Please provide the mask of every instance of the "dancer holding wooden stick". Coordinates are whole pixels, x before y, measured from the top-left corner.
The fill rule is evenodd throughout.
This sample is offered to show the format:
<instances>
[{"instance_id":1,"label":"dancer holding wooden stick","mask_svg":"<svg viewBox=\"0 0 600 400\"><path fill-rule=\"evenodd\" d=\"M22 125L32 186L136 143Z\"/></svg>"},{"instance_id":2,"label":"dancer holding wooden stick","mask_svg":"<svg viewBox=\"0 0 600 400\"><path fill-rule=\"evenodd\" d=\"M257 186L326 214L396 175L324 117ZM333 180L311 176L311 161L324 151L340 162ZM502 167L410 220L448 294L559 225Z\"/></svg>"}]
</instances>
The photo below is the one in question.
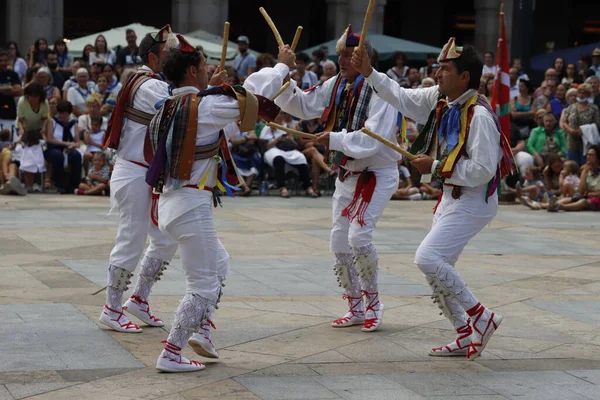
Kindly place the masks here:
<instances>
[{"instance_id":1,"label":"dancer holding wooden stick","mask_svg":"<svg viewBox=\"0 0 600 400\"><path fill-rule=\"evenodd\" d=\"M489 224L496 214L498 205L497 190L501 177L511 171L513 163L510 145L502 134L498 119L485 98L477 93L483 65L472 46L457 47L452 37L438 56L440 67L437 73L439 86L423 89L407 90L402 88L385 75L374 70L370 64L368 55L364 48L358 48L352 58L352 66L363 74L379 96L391 104L404 115L425 126L411 148L418 156L410 162L423 174L432 173L444 182L443 195L435 208L432 228L417 250L415 262L432 288L434 300L456 329L457 337L453 343L430 350L432 356L462 356L472 360L479 356L502 320L501 316L481 304L453 267L466 244L484 227Z\"/></svg>"},{"instance_id":2,"label":"dancer holding wooden stick","mask_svg":"<svg viewBox=\"0 0 600 400\"><path fill-rule=\"evenodd\" d=\"M321 118L326 122L325 132L316 135L315 142L329 147L331 162L340 169L333 198L333 227L331 233L330 249L335 255L334 270L349 306L348 313L331 323L336 328L360 325L365 332L375 331L381 324L383 315L383 305L379 299L378 276L378 257L372 239L376 224L393 193L397 190L399 177L397 164L401 157L398 153L359 131L365 126L396 145L396 131L397 111L377 96L373 89L349 63L354 49L359 43L360 35L354 33L350 25L337 42L337 51L339 55L340 73L322 84L305 91L300 90L294 81L290 81L290 87L275 100L276 104L288 113L307 120ZM262 69L253 75L256 79L282 82L288 79L289 69L295 63L295 55L289 46L282 46L278 55L279 63L273 68ZM367 48L371 51L370 44L366 41Z\"/></svg>"}]
</instances>

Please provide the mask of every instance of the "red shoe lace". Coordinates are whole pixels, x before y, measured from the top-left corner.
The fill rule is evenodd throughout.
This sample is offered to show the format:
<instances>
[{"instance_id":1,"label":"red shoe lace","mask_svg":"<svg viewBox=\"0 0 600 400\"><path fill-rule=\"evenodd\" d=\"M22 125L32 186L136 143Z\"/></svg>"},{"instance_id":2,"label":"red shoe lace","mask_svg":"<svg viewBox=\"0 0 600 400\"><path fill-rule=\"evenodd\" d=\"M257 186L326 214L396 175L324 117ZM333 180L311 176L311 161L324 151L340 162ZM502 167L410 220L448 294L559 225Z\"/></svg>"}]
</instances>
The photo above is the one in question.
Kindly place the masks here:
<instances>
[{"instance_id":1,"label":"red shoe lace","mask_svg":"<svg viewBox=\"0 0 600 400\"><path fill-rule=\"evenodd\" d=\"M470 324L471 319L467 319L467 324L461 327L456 330L457 334L459 335L455 341L457 348L452 349L449 344L447 345L432 349L433 352L446 350L447 352L452 353L458 350L462 350L470 346L470 342L467 346L461 346L460 341L468 337L472 334L472 330Z\"/></svg>"},{"instance_id":2,"label":"red shoe lace","mask_svg":"<svg viewBox=\"0 0 600 400\"><path fill-rule=\"evenodd\" d=\"M482 341L486 332L487 332L491 325L493 325L495 330L498 327L494 321L495 314L492 312L483 332L477 327L477 324L484 313L485 307L478 303L476 305L467 311L467 314L472 317L474 317L473 328L480 336ZM471 342L467 354L467 358L469 358L474 354L478 353L477 347L482 347L483 343L479 343Z\"/></svg>"},{"instance_id":3,"label":"red shoe lace","mask_svg":"<svg viewBox=\"0 0 600 400\"><path fill-rule=\"evenodd\" d=\"M364 291L360 291L369 303L365 310L365 315L368 310L374 312L376 316L378 310L373 309L380 304L378 297L378 292L371 293ZM378 321L378 317L366 319L363 324L363 327L369 329L375 326ZM375 297L375 300L371 300L372 297Z\"/></svg>"},{"instance_id":4,"label":"red shoe lace","mask_svg":"<svg viewBox=\"0 0 600 400\"><path fill-rule=\"evenodd\" d=\"M162 342L160 343L165 344L164 350L176 356L180 360L176 360L169 357L163 356L163 358L166 358L171 361L180 364L187 364L183 362L182 361L182 357L180 353L180 351L183 349L173 344L167 340L161 341ZM199 366L203 364L199 362L194 360L188 360L189 365L195 365Z\"/></svg>"},{"instance_id":5,"label":"red shoe lace","mask_svg":"<svg viewBox=\"0 0 600 400\"><path fill-rule=\"evenodd\" d=\"M147 301L145 301L140 297L136 295L132 295L130 298L133 302L141 306L142 305L146 305L147 307L148 308L144 309L140 307L140 310L148 315L149 319L153 320L155 322L163 322L162 320L156 317L152 314L151 315L149 304Z\"/></svg>"},{"instance_id":6,"label":"red shoe lace","mask_svg":"<svg viewBox=\"0 0 600 400\"><path fill-rule=\"evenodd\" d=\"M214 346L214 345L210 337L209 338L210 328L211 327L214 329L216 329L216 327L212 321L207 319L206 321L207 323L200 326L200 330L201 328L204 332L203 336Z\"/></svg>"},{"instance_id":7,"label":"red shoe lace","mask_svg":"<svg viewBox=\"0 0 600 400\"><path fill-rule=\"evenodd\" d=\"M122 324L119 322L121 318L125 316L124 313L116 310L112 309L106 305L104 307L108 310L114 313L119 314L119 317L116 319L111 318L111 320L117 322L121 328L129 329L133 328L137 330L140 329L138 325L130 321L126 324ZM105 314L110 316L109 314L105 312Z\"/></svg>"},{"instance_id":8,"label":"red shoe lace","mask_svg":"<svg viewBox=\"0 0 600 400\"><path fill-rule=\"evenodd\" d=\"M334 323L340 325L347 322L352 318L357 317L364 315L364 311L355 309L360 305L362 301L362 297L352 297L345 294L342 297L343 299L348 301L349 307L349 311L347 311L353 315L350 317L345 316L338 319L334 320ZM353 300L358 300L354 305Z\"/></svg>"}]
</instances>

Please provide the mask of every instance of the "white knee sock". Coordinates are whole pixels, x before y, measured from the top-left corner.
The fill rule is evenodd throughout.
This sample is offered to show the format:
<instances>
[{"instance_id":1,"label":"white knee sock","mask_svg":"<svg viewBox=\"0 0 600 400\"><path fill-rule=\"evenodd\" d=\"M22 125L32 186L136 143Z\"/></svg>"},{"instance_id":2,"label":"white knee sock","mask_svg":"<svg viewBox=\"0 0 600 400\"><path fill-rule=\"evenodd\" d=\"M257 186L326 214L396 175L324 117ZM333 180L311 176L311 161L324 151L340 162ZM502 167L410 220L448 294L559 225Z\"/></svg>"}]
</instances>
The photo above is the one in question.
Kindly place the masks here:
<instances>
[{"instance_id":1,"label":"white knee sock","mask_svg":"<svg viewBox=\"0 0 600 400\"><path fill-rule=\"evenodd\" d=\"M194 332L198 330L202 322L206 312L208 304L207 300L195 294L186 294L176 310L173 326L169 334L167 341L170 344L182 348L186 346L188 340Z\"/></svg>"},{"instance_id":2,"label":"white knee sock","mask_svg":"<svg viewBox=\"0 0 600 400\"><path fill-rule=\"evenodd\" d=\"M143 301L147 301L153 286L158 278L157 273L168 264L159 259L146 256L142 259L141 268L138 277L133 295L140 297Z\"/></svg>"},{"instance_id":3,"label":"white knee sock","mask_svg":"<svg viewBox=\"0 0 600 400\"><path fill-rule=\"evenodd\" d=\"M479 303L464 281L455 269L449 263L443 263L437 270L437 271L434 275L430 274L425 274L435 279L440 286L440 289L445 296L454 298L462 308L464 310L469 310Z\"/></svg>"},{"instance_id":4,"label":"white knee sock","mask_svg":"<svg viewBox=\"0 0 600 400\"><path fill-rule=\"evenodd\" d=\"M378 279L378 265L374 272L370 275L366 273L361 275L359 274L360 285L362 290L362 293L365 297L366 307L370 308L374 311L378 311L380 306L379 300ZM368 244L370 245L354 248L354 256L369 255L377 262L378 260L378 256L376 250L372 244Z\"/></svg>"}]
</instances>

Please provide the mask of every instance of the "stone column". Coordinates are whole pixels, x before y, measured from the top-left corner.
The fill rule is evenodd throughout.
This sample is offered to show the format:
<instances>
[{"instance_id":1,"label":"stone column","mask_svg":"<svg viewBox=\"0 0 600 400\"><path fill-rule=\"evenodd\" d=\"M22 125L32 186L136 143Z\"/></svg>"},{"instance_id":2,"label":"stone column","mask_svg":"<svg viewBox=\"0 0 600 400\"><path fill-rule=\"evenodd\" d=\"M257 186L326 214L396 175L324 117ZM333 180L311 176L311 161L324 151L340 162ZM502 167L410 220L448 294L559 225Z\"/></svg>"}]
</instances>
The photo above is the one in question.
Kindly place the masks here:
<instances>
[{"instance_id":1,"label":"stone column","mask_svg":"<svg viewBox=\"0 0 600 400\"><path fill-rule=\"evenodd\" d=\"M348 0L327 0L328 7L327 10L327 36L328 40L335 38L339 38L349 22L348 19L349 9Z\"/></svg>"},{"instance_id":2,"label":"stone column","mask_svg":"<svg viewBox=\"0 0 600 400\"><path fill-rule=\"evenodd\" d=\"M350 0L349 5L349 11L348 20L346 23L352 24L354 31L358 33L362 30L362 26L364 22L365 15L369 4L369 0ZM376 4L373 11L369 28L369 32L382 34L384 25L384 11L387 0L376 0Z\"/></svg>"},{"instance_id":3,"label":"stone column","mask_svg":"<svg viewBox=\"0 0 600 400\"><path fill-rule=\"evenodd\" d=\"M498 39L499 21L499 12L500 2L497 0L474 0L476 13L475 46L478 51L482 53L490 51L495 53Z\"/></svg>"},{"instance_id":4,"label":"stone column","mask_svg":"<svg viewBox=\"0 0 600 400\"><path fill-rule=\"evenodd\" d=\"M7 32L10 40L16 40L23 55L27 53L29 46L33 45L38 38L46 38L49 45L53 44L55 39L63 35L64 11L63 7L64 5L63 0L7 0Z\"/></svg>"},{"instance_id":5,"label":"stone column","mask_svg":"<svg viewBox=\"0 0 600 400\"><path fill-rule=\"evenodd\" d=\"M172 0L172 27L175 32L186 33L201 29L216 35L222 35L223 25L228 16L229 0Z\"/></svg>"}]
</instances>

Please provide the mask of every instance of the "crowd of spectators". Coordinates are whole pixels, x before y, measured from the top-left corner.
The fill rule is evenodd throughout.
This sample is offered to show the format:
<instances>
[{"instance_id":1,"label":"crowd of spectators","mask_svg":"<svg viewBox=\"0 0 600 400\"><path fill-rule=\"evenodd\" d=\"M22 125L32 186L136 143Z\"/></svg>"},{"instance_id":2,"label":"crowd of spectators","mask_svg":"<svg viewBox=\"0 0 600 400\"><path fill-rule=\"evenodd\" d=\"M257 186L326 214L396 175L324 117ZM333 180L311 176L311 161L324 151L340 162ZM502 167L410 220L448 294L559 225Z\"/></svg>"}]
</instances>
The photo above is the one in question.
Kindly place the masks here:
<instances>
[{"instance_id":1,"label":"crowd of spectators","mask_svg":"<svg viewBox=\"0 0 600 400\"><path fill-rule=\"evenodd\" d=\"M93 45L86 45L80 58L72 58L64 40L58 38L51 49L46 39L38 39L23 57L15 42L9 42L0 53L0 86L1 194L49 191L87 195L108 194L110 187L110 175L116 154L102 149L106 127L120 89L132 73L142 64L135 32L129 29L126 33L127 46L115 50L110 47L104 36L98 35ZM519 59L514 59L509 72L510 77L511 143L519 173L506 178L502 186L503 192L534 209L559 210L598 209L600 189L598 159L600 116L600 48L589 55L581 55L577 64L568 64L560 57L546 70L543 82L534 82L523 69ZM299 193L313 198L332 190L336 172L329 163L327 148L268 127L259 117L252 132L235 132L230 139L231 150L247 186L237 194L250 197L257 190L262 196L275 188L283 199ZM411 63L403 52L396 52L386 75L407 89L436 86L437 56L430 53L422 63ZM297 53L295 69L290 76L304 91L338 74L338 65L328 58L328 47L322 47L311 54ZM262 68L275 66L273 54L264 53L256 57L249 51L250 40L246 35L237 38L238 53L229 72L230 84L242 84L247 77ZM405 200L436 200L441 194L441 182L422 183L418 172L403 161L399 167L402 182L392 199ZM491 98L496 69L494 54L486 51L482 57L484 63L479 93ZM277 119L281 124L313 135L325 129L320 119L303 121L281 112ZM399 115L397 128L399 141L408 149L418 134L419 126L409 119L405 119L406 138L401 138L402 120ZM376 53L371 62L378 65ZM210 66L210 75L217 66Z\"/></svg>"}]
</instances>

